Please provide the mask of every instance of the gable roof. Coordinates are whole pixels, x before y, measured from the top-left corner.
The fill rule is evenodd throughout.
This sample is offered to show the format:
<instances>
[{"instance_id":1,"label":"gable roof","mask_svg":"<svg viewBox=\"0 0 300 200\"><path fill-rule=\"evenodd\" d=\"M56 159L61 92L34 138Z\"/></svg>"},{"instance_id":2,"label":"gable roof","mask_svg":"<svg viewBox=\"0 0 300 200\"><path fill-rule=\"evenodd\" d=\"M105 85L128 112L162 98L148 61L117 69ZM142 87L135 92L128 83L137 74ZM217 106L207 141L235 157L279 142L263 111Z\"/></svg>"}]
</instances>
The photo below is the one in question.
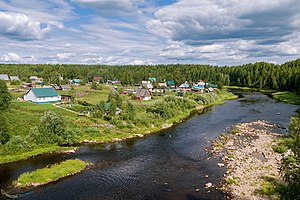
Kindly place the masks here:
<instances>
[{"instance_id":1,"label":"gable roof","mask_svg":"<svg viewBox=\"0 0 300 200\"><path fill-rule=\"evenodd\" d=\"M8 81L9 79L8 75L6 74L0 74L0 80L3 80Z\"/></svg>"},{"instance_id":2,"label":"gable roof","mask_svg":"<svg viewBox=\"0 0 300 200\"><path fill-rule=\"evenodd\" d=\"M31 90L35 95L37 98L46 97L56 97L60 95L52 88L32 88ZM30 90L27 92L28 93Z\"/></svg>"},{"instance_id":3,"label":"gable roof","mask_svg":"<svg viewBox=\"0 0 300 200\"><path fill-rule=\"evenodd\" d=\"M82 81L79 79L73 79L73 82L76 83L80 83Z\"/></svg>"},{"instance_id":4,"label":"gable roof","mask_svg":"<svg viewBox=\"0 0 300 200\"><path fill-rule=\"evenodd\" d=\"M60 85L61 89L63 90L67 90L71 89L70 85Z\"/></svg>"},{"instance_id":5,"label":"gable roof","mask_svg":"<svg viewBox=\"0 0 300 200\"><path fill-rule=\"evenodd\" d=\"M37 80L39 78L36 76L30 76L30 80Z\"/></svg>"},{"instance_id":6,"label":"gable roof","mask_svg":"<svg viewBox=\"0 0 300 200\"><path fill-rule=\"evenodd\" d=\"M169 80L168 82L167 80L167 85L175 85L175 82L173 80Z\"/></svg>"},{"instance_id":7,"label":"gable roof","mask_svg":"<svg viewBox=\"0 0 300 200\"><path fill-rule=\"evenodd\" d=\"M189 88L191 86L189 84L185 83L183 84L182 84L178 87L182 88L181 87L185 88Z\"/></svg>"},{"instance_id":8,"label":"gable roof","mask_svg":"<svg viewBox=\"0 0 300 200\"><path fill-rule=\"evenodd\" d=\"M136 92L136 96L137 98L142 97L142 98L151 96L149 91L148 90L143 88L139 88Z\"/></svg>"},{"instance_id":9,"label":"gable roof","mask_svg":"<svg viewBox=\"0 0 300 200\"><path fill-rule=\"evenodd\" d=\"M15 80L19 81L20 80L18 76L10 76L10 80L13 81L11 80Z\"/></svg>"}]
</instances>

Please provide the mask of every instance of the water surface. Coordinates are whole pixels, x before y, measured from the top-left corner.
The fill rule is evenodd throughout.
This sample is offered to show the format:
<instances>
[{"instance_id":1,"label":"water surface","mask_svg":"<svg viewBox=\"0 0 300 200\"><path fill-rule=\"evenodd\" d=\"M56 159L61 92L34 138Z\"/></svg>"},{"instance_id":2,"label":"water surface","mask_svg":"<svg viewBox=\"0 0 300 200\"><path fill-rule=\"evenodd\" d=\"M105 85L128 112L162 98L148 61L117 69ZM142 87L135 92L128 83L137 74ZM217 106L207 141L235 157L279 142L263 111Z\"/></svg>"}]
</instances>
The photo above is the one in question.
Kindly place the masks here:
<instances>
[{"instance_id":1,"label":"water surface","mask_svg":"<svg viewBox=\"0 0 300 200\"><path fill-rule=\"evenodd\" d=\"M229 101L222 105L217 105L207 109L184 122L167 130L138 139L132 139L122 142L97 145L83 145L77 153L68 155L57 155L53 154L40 156L24 161L0 165L0 187L12 193L21 192L13 188L11 184L22 172L38 169L63 160L77 158L94 163L93 167L81 173L41 187L41 190L21 199L47 199L51 200L60 199L115 199L119 200L126 199L185 199L190 200L199 199L225 199L225 195L217 189L208 190L204 188L204 183L211 182L216 185L220 182L225 170L217 167L218 159L207 160L207 153L204 149L209 146L209 142L221 133L226 132L229 127L237 123L258 120L264 120L287 127L290 118L300 106L291 105L276 101L261 93L244 93L245 98ZM7 198L0 195L0 199Z\"/></svg>"}]
</instances>

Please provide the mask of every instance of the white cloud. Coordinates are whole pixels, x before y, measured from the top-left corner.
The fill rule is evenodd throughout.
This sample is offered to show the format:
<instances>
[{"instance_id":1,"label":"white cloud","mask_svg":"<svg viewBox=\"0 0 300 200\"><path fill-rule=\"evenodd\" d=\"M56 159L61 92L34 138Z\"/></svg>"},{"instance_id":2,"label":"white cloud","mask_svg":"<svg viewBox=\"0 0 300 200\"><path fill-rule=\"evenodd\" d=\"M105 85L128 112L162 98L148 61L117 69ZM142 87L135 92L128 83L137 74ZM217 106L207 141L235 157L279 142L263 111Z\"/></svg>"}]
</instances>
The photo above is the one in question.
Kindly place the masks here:
<instances>
[{"instance_id":1,"label":"white cloud","mask_svg":"<svg viewBox=\"0 0 300 200\"><path fill-rule=\"evenodd\" d=\"M95 9L101 13L102 14L108 15L112 15L127 14L125 15L131 14L133 14L129 12L136 11L138 11L138 4L143 2L143 0L96 0L72 0L73 2L78 3L86 7L89 7Z\"/></svg>"},{"instance_id":2,"label":"white cloud","mask_svg":"<svg viewBox=\"0 0 300 200\"><path fill-rule=\"evenodd\" d=\"M73 57L76 55L73 53L59 53L61 54L57 54L56 57L59 61L68 61Z\"/></svg>"},{"instance_id":3,"label":"white cloud","mask_svg":"<svg viewBox=\"0 0 300 200\"><path fill-rule=\"evenodd\" d=\"M34 56L32 56L22 57L15 53L7 53L7 54L2 56L0 59L1 61L9 63L31 63L37 60L36 59Z\"/></svg>"},{"instance_id":4,"label":"white cloud","mask_svg":"<svg viewBox=\"0 0 300 200\"><path fill-rule=\"evenodd\" d=\"M32 40L41 39L45 37L51 30L51 28L48 24L46 28L41 28L41 23L37 21L35 21L31 19L26 15L20 13L16 13L0 12L0 34L4 35L8 37L15 38L21 40Z\"/></svg>"}]
</instances>

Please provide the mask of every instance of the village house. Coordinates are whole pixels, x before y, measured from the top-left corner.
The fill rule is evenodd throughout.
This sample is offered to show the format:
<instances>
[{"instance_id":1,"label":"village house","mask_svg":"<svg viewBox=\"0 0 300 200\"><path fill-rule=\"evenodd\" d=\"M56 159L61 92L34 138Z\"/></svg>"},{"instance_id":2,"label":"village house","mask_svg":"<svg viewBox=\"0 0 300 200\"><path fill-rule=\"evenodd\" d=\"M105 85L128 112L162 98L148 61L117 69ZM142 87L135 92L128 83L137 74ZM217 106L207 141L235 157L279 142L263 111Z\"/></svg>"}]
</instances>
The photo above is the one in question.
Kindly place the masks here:
<instances>
[{"instance_id":1,"label":"village house","mask_svg":"<svg viewBox=\"0 0 300 200\"><path fill-rule=\"evenodd\" d=\"M107 80L106 84L113 84L111 85L121 84L121 81L120 80L116 80L112 81L113 80Z\"/></svg>"},{"instance_id":2,"label":"village house","mask_svg":"<svg viewBox=\"0 0 300 200\"><path fill-rule=\"evenodd\" d=\"M180 85L179 88L182 90L190 90L190 86L187 82L186 80L186 82Z\"/></svg>"},{"instance_id":3,"label":"village house","mask_svg":"<svg viewBox=\"0 0 300 200\"><path fill-rule=\"evenodd\" d=\"M193 91L199 92L203 93L205 89L205 85L206 85L204 81L202 80L198 80L198 81L192 88Z\"/></svg>"},{"instance_id":4,"label":"village house","mask_svg":"<svg viewBox=\"0 0 300 200\"><path fill-rule=\"evenodd\" d=\"M167 83L165 82L163 83L158 83L159 88L166 88L167 87Z\"/></svg>"},{"instance_id":5,"label":"village house","mask_svg":"<svg viewBox=\"0 0 300 200\"><path fill-rule=\"evenodd\" d=\"M28 79L30 79L32 83L34 83L38 81L38 77L36 76L30 76L30 78Z\"/></svg>"},{"instance_id":6,"label":"village house","mask_svg":"<svg viewBox=\"0 0 300 200\"><path fill-rule=\"evenodd\" d=\"M52 88L31 88L24 96L24 100L26 101L30 101L36 103L50 103L57 102L61 100L61 96Z\"/></svg>"},{"instance_id":7,"label":"village house","mask_svg":"<svg viewBox=\"0 0 300 200\"><path fill-rule=\"evenodd\" d=\"M19 77L17 76L10 76L10 80L13 81L20 81Z\"/></svg>"},{"instance_id":8,"label":"village house","mask_svg":"<svg viewBox=\"0 0 300 200\"><path fill-rule=\"evenodd\" d=\"M152 90L154 88L150 81L142 81L142 87L148 89L148 90Z\"/></svg>"},{"instance_id":9,"label":"village house","mask_svg":"<svg viewBox=\"0 0 300 200\"><path fill-rule=\"evenodd\" d=\"M176 86L174 81L172 80L168 80L167 82L167 86L171 88L175 88Z\"/></svg>"},{"instance_id":10,"label":"village house","mask_svg":"<svg viewBox=\"0 0 300 200\"><path fill-rule=\"evenodd\" d=\"M141 100L149 100L151 99L151 95L148 89L140 88L136 91L136 99Z\"/></svg>"},{"instance_id":11,"label":"village house","mask_svg":"<svg viewBox=\"0 0 300 200\"><path fill-rule=\"evenodd\" d=\"M71 89L70 85L60 85L61 89L61 90L66 91L72 90Z\"/></svg>"},{"instance_id":12,"label":"village house","mask_svg":"<svg viewBox=\"0 0 300 200\"><path fill-rule=\"evenodd\" d=\"M72 81L76 86L80 84L81 82L81 80L79 79L73 79Z\"/></svg>"},{"instance_id":13,"label":"village house","mask_svg":"<svg viewBox=\"0 0 300 200\"><path fill-rule=\"evenodd\" d=\"M9 81L10 80L8 75L6 74L0 74L0 80Z\"/></svg>"},{"instance_id":14,"label":"village house","mask_svg":"<svg viewBox=\"0 0 300 200\"><path fill-rule=\"evenodd\" d=\"M99 84L102 80L102 77L100 76L94 76L93 78L93 82L94 81Z\"/></svg>"},{"instance_id":15,"label":"village house","mask_svg":"<svg viewBox=\"0 0 300 200\"><path fill-rule=\"evenodd\" d=\"M150 77L148 80L151 82L156 82L157 79L154 77Z\"/></svg>"}]
</instances>

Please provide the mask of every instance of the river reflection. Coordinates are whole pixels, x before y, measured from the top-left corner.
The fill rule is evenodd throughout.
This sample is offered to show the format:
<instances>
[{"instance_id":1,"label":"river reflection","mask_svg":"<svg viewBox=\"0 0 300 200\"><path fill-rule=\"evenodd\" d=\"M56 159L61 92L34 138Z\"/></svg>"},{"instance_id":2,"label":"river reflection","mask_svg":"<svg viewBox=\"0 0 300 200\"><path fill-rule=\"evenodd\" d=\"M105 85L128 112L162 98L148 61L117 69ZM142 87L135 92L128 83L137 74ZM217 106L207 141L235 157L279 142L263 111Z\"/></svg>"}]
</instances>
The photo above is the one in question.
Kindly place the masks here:
<instances>
[{"instance_id":1,"label":"river reflection","mask_svg":"<svg viewBox=\"0 0 300 200\"><path fill-rule=\"evenodd\" d=\"M41 191L21 199L118 199L185 199L189 200L200 199L225 199L225 195L215 188L208 190L204 188L204 183L211 182L215 185L220 181L225 170L217 167L218 159L207 160L207 153L204 149L209 146L209 142L232 125L237 123L258 120L265 120L286 127L290 117L300 107L275 101L267 96L259 93L247 93L243 92L244 98L229 101L222 105L217 105L207 109L202 113L196 114L185 122L156 134L137 139L132 139L116 143L96 145L84 145L75 154L65 155L43 155L29 160L6 164L0 166L0 187L11 192L21 192L11 187L11 182L24 172L34 170L64 160L72 158L78 158L95 164L92 168L74 176L65 178L56 182L41 187ZM3 195L0 199L6 199Z\"/></svg>"}]
</instances>

